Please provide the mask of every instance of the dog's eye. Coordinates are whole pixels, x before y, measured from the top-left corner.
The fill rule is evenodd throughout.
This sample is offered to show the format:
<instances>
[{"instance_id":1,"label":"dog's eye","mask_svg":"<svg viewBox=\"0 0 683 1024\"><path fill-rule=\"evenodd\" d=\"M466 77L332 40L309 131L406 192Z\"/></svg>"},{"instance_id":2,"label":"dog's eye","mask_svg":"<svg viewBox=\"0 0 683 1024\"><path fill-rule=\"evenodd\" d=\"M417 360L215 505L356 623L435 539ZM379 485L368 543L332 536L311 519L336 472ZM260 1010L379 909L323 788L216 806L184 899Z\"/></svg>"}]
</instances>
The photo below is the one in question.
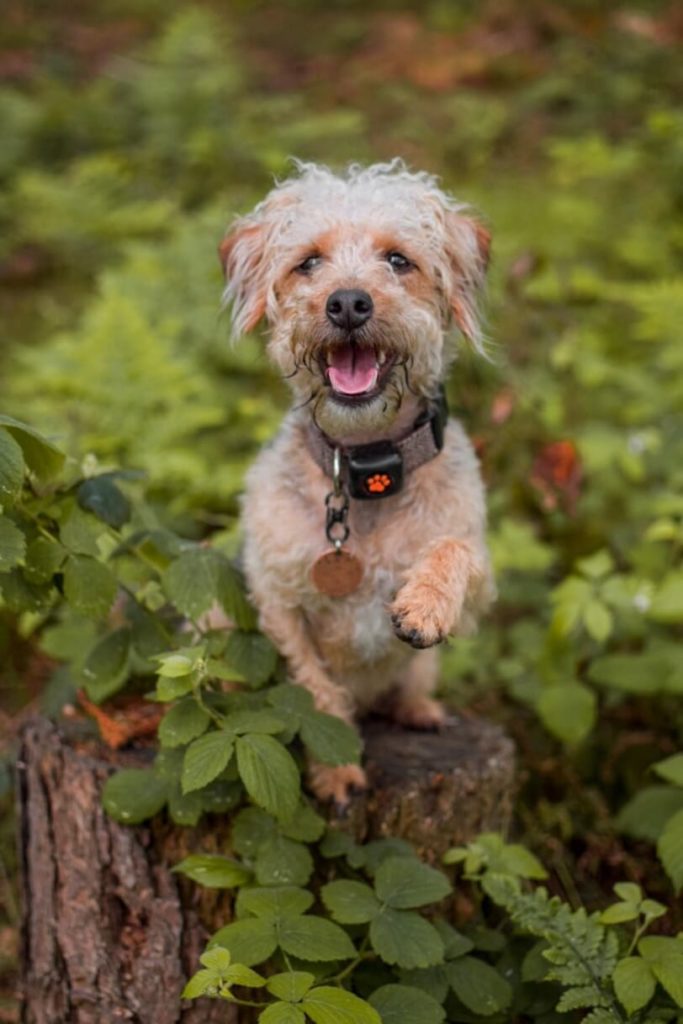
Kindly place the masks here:
<instances>
[{"instance_id":1,"label":"dog's eye","mask_svg":"<svg viewBox=\"0 0 683 1024\"><path fill-rule=\"evenodd\" d=\"M399 251L390 251L386 256L387 261L396 272L405 272L413 268L415 264Z\"/></svg>"},{"instance_id":2,"label":"dog's eye","mask_svg":"<svg viewBox=\"0 0 683 1024\"><path fill-rule=\"evenodd\" d=\"M301 263L294 268L297 273L304 274L308 274L316 268L322 261L322 256L316 253L314 253L305 258Z\"/></svg>"}]
</instances>

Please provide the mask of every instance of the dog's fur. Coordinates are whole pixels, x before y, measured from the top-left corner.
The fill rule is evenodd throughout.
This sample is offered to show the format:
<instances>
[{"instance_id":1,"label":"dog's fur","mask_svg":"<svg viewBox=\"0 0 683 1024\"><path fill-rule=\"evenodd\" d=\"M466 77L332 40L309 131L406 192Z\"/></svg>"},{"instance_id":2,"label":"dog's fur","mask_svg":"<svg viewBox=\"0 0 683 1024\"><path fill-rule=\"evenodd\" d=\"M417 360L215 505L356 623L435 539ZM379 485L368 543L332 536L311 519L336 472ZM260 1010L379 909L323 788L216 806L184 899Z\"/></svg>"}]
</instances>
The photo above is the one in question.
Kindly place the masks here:
<instances>
[{"instance_id":1,"label":"dog's fur","mask_svg":"<svg viewBox=\"0 0 683 1024\"><path fill-rule=\"evenodd\" d=\"M326 598L311 582L311 565L330 547L325 535L325 497L332 485L309 453L305 437L311 418L330 440L343 446L403 437L436 393L455 351L446 344L447 330L453 322L479 351L483 347L476 304L488 261L489 234L426 173L410 173L400 161L363 168L353 165L341 176L313 164L298 164L298 174L278 185L252 213L236 222L221 247L236 334L253 329L264 316L270 325L269 356L294 391L295 403L273 444L262 452L248 475L244 503L245 571L262 626L287 660L293 680L309 689L319 709L349 720L381 701L396 720L419 729L439 726L444 710L431 696L438 675L435 645L449 635L468 632L494 595L485 542L485 500L477 460L459 422L448 421L443 452L408 475L401 493L375 502L351 501L348 549L362 561L365 576L358 590L345 598ZM327 357L334 346L349 342L349 334L330 323L325 311L327 297L338 288L361 288L373 297L372 318L353 333L354 343L384 354L389 364L379 395L352 404L339 399L326 376ZM313 767L311 781L317 796L345 802L350 788L366 783L361 767ZM412 262L399 273L386 259L397 250ZM300 268L309 255L317 260Z\"/></svg>"}]
</instances>

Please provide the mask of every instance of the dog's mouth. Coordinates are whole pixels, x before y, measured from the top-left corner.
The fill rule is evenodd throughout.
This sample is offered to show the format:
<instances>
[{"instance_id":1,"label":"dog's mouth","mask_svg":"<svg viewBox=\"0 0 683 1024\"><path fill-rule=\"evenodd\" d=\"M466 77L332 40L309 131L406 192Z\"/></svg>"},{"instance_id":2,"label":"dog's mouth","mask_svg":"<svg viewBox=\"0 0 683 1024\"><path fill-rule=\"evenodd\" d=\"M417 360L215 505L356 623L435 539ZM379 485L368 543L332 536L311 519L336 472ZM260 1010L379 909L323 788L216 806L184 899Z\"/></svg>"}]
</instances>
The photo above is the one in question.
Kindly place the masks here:
<instances>
[{"instance_id":1,"label":"dog's mouth","mask_svg":"<svg viewBox=\"0 0 683 1024\"><path fill-rule=\"evenodd\" d=\"M372 346L360 346L353 340L336 345L330 349L323 358L324 375L335 398L347 402L366 401L380 394L396 358L395 356Z\"/></svg>"}]
</instances>

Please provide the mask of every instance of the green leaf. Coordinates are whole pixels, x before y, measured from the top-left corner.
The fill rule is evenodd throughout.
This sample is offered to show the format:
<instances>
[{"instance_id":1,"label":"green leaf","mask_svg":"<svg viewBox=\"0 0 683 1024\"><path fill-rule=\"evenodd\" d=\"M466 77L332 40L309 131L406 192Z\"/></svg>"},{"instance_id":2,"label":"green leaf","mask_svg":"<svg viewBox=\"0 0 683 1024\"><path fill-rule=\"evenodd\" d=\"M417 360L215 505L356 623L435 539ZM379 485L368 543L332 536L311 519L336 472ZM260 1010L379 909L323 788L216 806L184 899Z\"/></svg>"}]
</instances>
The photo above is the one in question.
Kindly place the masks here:
<instances>
[{"instance_id":1,"label":"green leaf","mask_svg":"<svg viewBox=\"0 0 683 1024\"><path fill-rule=\"evenodd\" d=\"M592 690L580 683L572 683L553 685L542 690L537 706L538 713L547 729L560 740L570 746L578 745L592 731L596 718L596 699Z\"/></svg>"},{"instance_id":2,"label":"green leaf","mask_svg":"<svg viewBox=\"0 0 683 1024\"><path fill-rule=\"evenodd\" d=\"M334 920L342 924L356 924L370 922L382 908L372 889L364 883L348 880L337 880L322 886L321 895L324 904L331 914Z\"/></svg>"},{"instance_id":3,"label":"green leaf","mask_svg":"<svg viewBox=\"0 0 683 1024\"><path fill-rule=\"evenodd\" d=\"M672 816L666 823L657 843L657 852L677 894L683 887L683 809Z\"/></svg>"},{"instance_id":4,"label":"green leaf","mask_svg":"<svg viewBox=\"0 0 683 1024\"><path fill-rule=\"evenodd\" d=\"M217 931L210 940L209 947L221 946L229 950L234 961L250 966L264 962L270 958L278 946L274 919L268 918L250 918L230 923Z\"/></svg>"},{"instance_id":5,"label":"green leaf","mask_svg":"<svg viewBox=\"0 0 683 1024\"><path fill-rule=\"evenodd\" d=\"M613 973L613 982L616 995L630 1016L645 1006L654 995L656 980L648 963L640 957L628 957L619 961Z\"/></svg>"},{"instance_id":6,"label":"green leaf","mask_svg":"<svg viewBox=\"0 0 683 1024\"><path fill-rule=\"evenodd\" d=\"M119 690L128 678L131 632L129 627L124 626L108 634L95 645L86 658L82 671L85 688L88 695L93 701L100 703Z\"/></svg>"},{"instance_id":7,"label":"green leaf","mask_svg":"<svg viewBox=\"0 0 683 1024\"><path fill-rule=\"evenodd\" d=\"M0 428L0 504L4 505L13 503L21 492L24 475L24 460L22 450L20 446L7 430Z\"/></svg>"},{"instance_id":8,"label":"green leaf","mask_svg":"<svg viewBox=\"0 0 683 1024\"><path fill-rule=\"evenodd\" d=\"M619 898L624 901L639 905L642 900L643 895L641 887L635 883L625 882L619 882L614 885L614 891Z\"/></svg>"},{"instance_id":9,"label":"green leaf","mask_svg":"<svg viewBox=\"0 0 683 1024\"><path fill-rule=\"evenodd\" d=\"M367 1003L351 993L336 987L321 986L311 990L301 1004L302 1008L310 1019L316 1024L382 1024L381 1019L376 1010Z\"/></svg>"},{"instance_id":10,"label":"green leaf","mask_svg":"<svg viewBox=\"0 0 683 1024\"><path fill-rule=\"evenodd\" d=\"M451 891L451 885L443 873L422 863L417 859L409 857L390 857L379 866L375 878L375 890L379 899L394 909L410 909L438 901L446 897Z\"/></svg>"},{"instance_id":11,"label":"green leaf","mask_svg":"<svg viewBox=\"0 0 683 1024\"><path fill-rule=\"evenodd\" d=\"M92 515L83 510L73 500L66 503L61 511L60 520L60 539L65 548L73 554L86 555L97 558L101 552L97 540L104 534L105 529L99 521Z\"/></svg>"},{"instance_id":12,"label":"green leaf","mask_svg":"<svg viewBox=\"0 0 683 1024\"><path fill-rule=\"evenodd\" d=\"M231 986L235 985L249 987L263 987L266 983L266 979L250 968L242 964L231 964L223 973L223 978L226 983ZM209 957L213 951L212 950L203 955Z\"/></svg>"},{"instance_id":13,"label":"green leaf","mask_svg":"<svg viewBox=\"0 0 683 1024\"><path fill-rule=\"evenodd\" d=\"M324 961L352 959L356 955L356 951L346 932L332 922L320 917L310 916L285 916L280 921L278 932L280 946L287 954L309 961Z\"/></svg>"},{"instance_id":14,"label":"green leaf","mask_svg":"<svg viewBox=\"0 0 683 1024\"><path fill-rule=\"evenodd\" d=\"M633 837L646 839L652 842L657 842L668 820L679 811L683 809L683 791L676 787L662 785L646 787L636 794L621 810L617 816L616 823L620 830Z\"/></svg>"},{"instance_id":15,"label":"green leaf","mask_svg":"<svg viewBox=\"0 0 683 1024\"><path fill-rule=\"evenodd\" d=\"M370 936L372 947L386 963L409 969L432 966L442 962L444 953L444 944L439 934L431 924L415 912L384 909L370 924Z\"/></svg>"},{"instance_id":16,"label":"green leaf","mask_svg":"<svg viewBox=\"0 0 683 1024\"><path fill-rule=\"evenodd\" d=\"M547 872L538 859L528 850L520 844L505 844L500 852L500 859L503 870L518 877L541 880L547 878Z\"/></svg>"},{"instance_id":17,"label":"green leaf","mask_svg":"<svg viewBox=\"0 0 683 1024\"><path fill-rule=\"evenodd\" d=\"M231 858L216 854L195 854L185 858L174 867L173 871L183 874L206 888L228 889L238 887L251 880L251 872L238 862Z\"/></svg>"},{"instance_id":18,"label":"green leaf","mask_svg":"<svg viewBox=\"0 0 683 1024\"><path fill-rule=\"evenodd\" d=\"M361 738L356 730L337 717L314 711L302 719L300 734L302 740L314 758L323 763L333 765L342 765L352 763L359 763L361 752Z\"/></svg>"},{"instance_id":19,"label":"green leaf","mask_svg":"<svg viewBox=\"0 0 683 1024\"><path fill-rule=\"evenodd\" d=\"M264 684L272 675L276 668L278 657L276 650L268 638L259 633L235 629L229 634L225 651L225 658L252 687L258 687Z\"/></svg>"},{"instance_id":20,"label":"green leaf","mask_svg":"<svg viewBox=\"0 0 683 1024\"><path fill-rule=\"evenodd\" d=\"M488 1017L507 1008L512 1000L512 989L508 982L489 964L475 957L466 956L449 963L446 969L451 986L462 1003L472 1012Z\"/></svg>"},{"instance_id":21,"label":"green leaf","mask_svg":"<svg viewBox=\"0 0 683 1024\"><path fill-rule=\"evenodd\" d=\"M289 971L269 977L267 985L267 991L279 999L289 1002L299 1002L309 990L315 982L315 976L307 972L295 971Z\"/></svg>"},{"instance_id":22,"label":"green leaf","mask_svg":"<svg viewBox=\"0 0 683 1024\"><path fill-rule=\"evenodd\" d=\"M187 654L179 653L160 656L158 659L159 663L158 674L163 678L178 678L186 676L190 674L197 664L198 658Z\"/></svg>"},{"instance_id":23,"label":"green leaf","mask_svg":"<svg viewBox=\"0 0 683 1024\"><path fill-rule=\"evenodd\" d=\"M613 617L608 607L602 602L596 599L590 599L583 611L583 620L585 628L591 637L597 642L602 643L610 636L613 626Z\"/></svg>"},{"instance_id":24,"label":"green leaf","mask_svg":"<svg viewBox=\"0 0 683 1024\"><path fill-rule=\"evenodd\" d=\"M300 798L300 775L292 756L279 742L270 736L253 734L236 738L237 762L240 776L250 797L260 806L285 822L293 816L299 804Z\"/></svg>"},{"instance_id":25,"label":"green leaf","mask_svg":"<svg viewBox=\"0 0 683 1024\"><path fill-rule=\"evenodd\" d=\"M445 1010L432 996L418 988L401 984L389 984L376 989L370 997L370 1003L379 1013L383 1024L417 1024L441 1024L445 1019Z\"/></svg>"},{"instance_id":26,"label":"green leaf","mask_svg":"<svg viewBox=\"0 0 683 1024\"><path fill-rule=\"evenodd\" d=\"M651 968L655 976L677 1007L683 1008L683 954L662 957L662 958L652 964Z\"/></svg>"},{"instance_id":27,"label":"green leaf","mask_svg":"<svg viewBox=\"0 0 683 1024\"><path fill-rule=\"evenodd\" d=\"M186 984L181 994L181 999L187 1000L197 998L207 994L211 994L212 990L216 990L219 984L219 980L215 971L206 969L196 972L193 976Z\"/></svg>"},{"instance_id":28,"label":"green leaf","mask_svg":"<svg viewBox=\"0 0 683 1024\"><path fill-rule=\"evenodd\" d=\"M639 907L630 902L620 902L612 905L604 910L600 915L600 922L603 924L617 924L635 920L639 917Z\"/></svg>"},{"instance_id":29,"label":"green leaf","mask_svg":"<svg viewBox=\"0 0 683 1024\"><path fill-rule=\"evenodd\" d=\"M299 1007L288 1002L277 1002L267 1007L259 1016L258 1020L259 1024L305 1024L305 1017L302 1011Z\"/></svg>"},{"instance_id":30,"label":"green leaf","mask_svg":"<svg viewBox=\"0 0 683 1024\"><path fill-rule=\"evenodd\" d=\"M225 726L237 734L250 733L258 733L268 735L274 735L286 730L286 724L273 713L267 710L243 710L230 713L225 720Z\"/></svg>"},{"instance_id":31,"label":"green leaf","mask_svg":"<svg viewBox=\"0 0 683 1024\"><path fill-rule=\"evenodd\" d=\"M159 725L158 734L161 745L167 748L172 748L189 743L204 733L210 722L210 715L197 702L193 697L186 697L169 710Z\"/></svg>"},{"instance_id":32,"label":"green leaf","mask_svg":"<svg viewBox=\"0 0 683 1024\"><path fill-rule=\"evenodd\" d=\"M218 553L208 548L195 548L185 551L169 565L162 577L164 588L169 598L180 612L195 621L209 610L218 599L217 584L218 573L217 564L220 557Z\"/></svg>"},{"instance_id":33,"label":"green leaf","mask_svg":"<svg viewBox=\"0 0 683 1024\"><path fill-rule=\"evenodd\" d=\"M264 886L279 885L305 886L311 877L313 870L313 859L306 845L279 835L267 841L260 849L255 864L256 878L259 884Z\"/></svg>"},{"instance_id":34,"label":"green leaf","mask_svg":"<svg viewBox=\"0 0 683 1024\"><path fill-rule=\"evenodd\" d=\"M0 415L0 427L5 427L21 447L24 458L30 470L41 480L49 480L56 476L62 469L66 456L41 434L30 426L5 415Z\"/></svg>"},{"instance_id":35,"label":"green leaf","mask_svg":"<svg viewBox=\"0 0 683 1024\"><path fill-rule=\"evenodd\" d=\"M217 567L217 600L227 614L237 625L241 629L249 631L256 630L258 625L258 615L247 599L245 583L240 573L226 558L222 558Z\"/></svg>"},{"instance_id":36,"label":"green leaf","mask_svg":"<svg viewBox=\"0 0 683 1024\"><path fill-rule=\"evenodd\" d=\"M273 817L259 808L253 807L248 807L241 810L235 818L232 828L232 845L235 851L246 858L254 859L263 843L264 843L278 832L278 826Z\"/></svg>"},{"instance_id":37,"label":"green leaf","mask_svg":"<svg viewBox=\"0 0 683 1024\"><path fill-rule=\"evenodd\" d=\"M234 746L234 737L230 733L220 730L215 730L191 742L185 753L181 781L183 792L187 793L201 788L214 780L226 767L232 755Z\"/></svg>"},{"instance_id":38,"label":"green leaf","mask_svg":"<svg viewBox=\"0 0 683 1024\"><path fill-rule=\"evenodd\" d=\"M326 824L324 819L319 815L307 804L301 803L294 815L282 828L282 833L289 838L308 843L317 842L325 832Z\"/></svg>"},{"instance_id":39,"label":"green leaf","mask_svg":"<svg viewBox=\"0 0 683 1024\"><path fill-rule=\"evenodd\" d=\"M614 567L614 562L611 556L607 550L603 549L577 561L577 567L580 573L585 577L591 579L599 579L610 573Z\"/></svg>"},{"instance_id":40,"label":"green leaf","mask_svg":"<svg viewBox=\"0 0 683 1024\"><path fill-rule=\"evenodd\" d=\"M169 790L168 801L168 812L174 824L185 826L194 827L200 819L204 810L203 793L195 792L183 794L179 785L175 785Z\"/></svg>"},{"instance_id":41,"label":"green leaf","mask_svg":"<svg viewBox=\"0 0 683 1024\"><path fill-rule=\"evenodd\" d=\"M228 950L220 947L216 947L206 951L200 956L200 962L204 967L221 974L229 968L232 962L232 958Z\"/></svg>"},{"instance_id":42,"label":"green leaf","mask_svg":"<svg viewBox=\"0 0 683 1024\"><path fill-rule=\"evenodd\" d=\"M588 676L595 683L628 693L643 694L655 693L663 688L670 672L669 666L666 659L655 654L609 654L594 660L589 667Z\"/></svg>"},{"instance_id":43,"label":"green leaf","mask_svg":"<svg viewBox=\"0 0 683 1024\"><path fill-rule=\"evenodd\" d=\"M108 475L96 476L81 483L77 490L77 499L81 507L87 511L91 512L99 519L115 529L119 529L127 523L131 516L131 506L127 498Z\"/></svg>"},{"instance_id":44,"label":"green leaf","mask_svg":"<svg viewBox=\"0 0 683 1024\"><path fill-rule=\"evenodd\" d=\"M293 886L282 886L266 888L258 887L240 889L237 902L237 910L240 915L248 914L258 917L278 917L303 915L313 904L314 900L313 896L309 891Z\"/></svg>"},{"instance_id":45,"label":"green leaf","mask_svg":"<svg viewBox=\"0 0 683 1024\"><path fill-rule=\"evenodd\" d=\"M677 753L653 765L652 770L669 782L681 787L683 787L683 753Z\"/></svg>"},{"instance_id":46,"label":"green leaf","mask_svg":"<svg viewBox=\"0 0 683 1024\"><path fill-rule=\"evenodd\" d=\"M24 560L26 552L26 543L24 533L11 521L0 514L0 573L7 572L19 565Z\"/></svg>"},{"instance_id":47,"label":"green leaf","mask_svg":"<svg viewBox=\"0 0 683 1024\"><path fill-rule=\"evenodd\" d=\"M656 592L648 611L648 616L658 622L675 624L683 621L683 573L677 571L666 578Z\"/></svg>"},{"instance_id":48,"label":"green leaf","mask_svg":"<svg viewBox=\"0 0 683 1024\"><path fill-rule=\"evenodd\" d=\"M108 779L104 787L102 798L103 805L108 814L116 821L129 825L137 824L156 815L163 807L167 798L167 785L151 771L140 769L124 769L117 772Z\"/></svg>"},{"instance_id":49,"label":"green leaf","mask_svg":"<svg viewBox=\"0 0 683 1024\"><path fill-rule=\"evenodd\" d=\"M47 583L51 581L66 557L66 552L62 545L45 537L37 537L28 544L26 552L24 574L31 583Z\"/></svg>"},{"instance_id":50,"label":"green leaf","mask_svg":"<svg viewBox=\"0 0 683 1024\"><path fill-rule=\"evenodd\" d=\"M88 617L100 619L106 617L116 596L117 584L115 577L107 566L93 558L82 555L70 555L64 567L64 594L75 610Z\"/></svg>"}]
</instances>

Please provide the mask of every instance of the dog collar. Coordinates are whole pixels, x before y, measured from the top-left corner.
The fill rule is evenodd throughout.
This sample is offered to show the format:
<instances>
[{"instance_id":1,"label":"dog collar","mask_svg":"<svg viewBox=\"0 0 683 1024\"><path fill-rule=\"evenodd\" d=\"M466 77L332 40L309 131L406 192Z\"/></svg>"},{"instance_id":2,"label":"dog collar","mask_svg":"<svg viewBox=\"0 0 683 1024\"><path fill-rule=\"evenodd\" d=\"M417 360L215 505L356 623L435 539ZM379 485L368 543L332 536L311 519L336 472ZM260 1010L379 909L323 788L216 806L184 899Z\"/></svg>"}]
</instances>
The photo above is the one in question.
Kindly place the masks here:
<instances>
[{"instance_id":1,"label":"dog collar","mask_svg":"<svg viewBox=\"0 0 683 1024\"><path fill-rule=\"evenodd\" d=\"M307 433L308 446L315 461L328 478L334 479L335 453L339 451L341 477L351 497L361 500L374 500L400 493L406 475L436 457L443 448L445 427L449 416L445 392L441 388L436 398L418 418L409 434L399 441L380 441L364 445L341 447L335 445L312 422Z\"/></svg>"}]
</instances>

